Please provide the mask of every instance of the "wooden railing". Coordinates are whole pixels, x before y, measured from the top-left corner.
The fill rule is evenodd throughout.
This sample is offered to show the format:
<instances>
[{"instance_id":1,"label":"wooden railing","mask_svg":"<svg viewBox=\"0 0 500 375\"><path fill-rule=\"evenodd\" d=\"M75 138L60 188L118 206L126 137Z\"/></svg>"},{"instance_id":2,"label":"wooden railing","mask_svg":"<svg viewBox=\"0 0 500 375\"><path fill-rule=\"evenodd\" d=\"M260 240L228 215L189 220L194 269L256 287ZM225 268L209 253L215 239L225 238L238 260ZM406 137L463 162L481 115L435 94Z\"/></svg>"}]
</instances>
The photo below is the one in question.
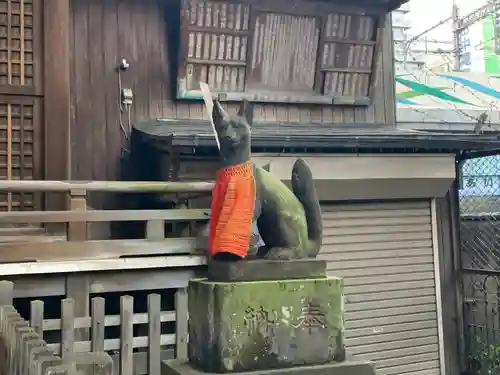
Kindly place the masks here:
<instances>
[{"instance_id":1,"label":"wooden railing","mask_svg":"<svg viewBox=\"0 0 500 375\"><path fill-rule=\"evenodd\" d=\"M139 193L149 193L153 192L160 193L177 193L184 192L189 193L210 192L213 187L213 182L184 182L132 181L68 181L28 180L0 180L0 191L11 192L70 192L73 190L92 192Z\"/></svg>"},{"instance_id":2,"label":"wooden railing","mask_svg":"<svg viewBox=\"0 0 500 375\"><path fill-rule=\"evenodd\" d=\"M58 223L67 224L66 241L42 242L35 244L21 241L15 244L2 241L0 248L0 262L7 263L65 259L80 260L90 259L97 260L149 255L154 256L181 254L193 254L195 242L191 237L167 237L165 233L165 222L173 223L188 222L206 222L209 218L209 210L205 209L124 210L88 210L88 194L93 192L110 193L145 193L168 194L192 193L209 195L213 186L212 182L144 182L110 181L71 182L59 181L0 181L0 192L67 193L69 211L42 211L8 212L0 214L0 224L49 224ZM146 234L144 239L106 240L93 240L87 236L89 223L122 222L141 221L146 223Z\"/></svg>"},{"instance_id":3,"label":"wooden railing","mask_svg":"<svg viewBox=\"0 0 500 375\"><path fill-rule=\"evenodd\" d=\"M26 279L26 275L57 274L54 283L64 283L64 294L66 298L63 302L61 320L42 320L40 301L32 304L31 319L32 328L39 334L49 334L45 331L61 330L61 339L59 344L48 344L46 349L63 356L68 351L75 352L119 349L120 357L112 356L113 360L121 364L119 374L131 374L132 367L142 373L158 374L160 357L171 355L172 350L160 351L160 347L174 345L177 357L185 356L187 304L184 284L176 292L175 320L173 311L158 312L159 295L152 294L148 300L148 314L135 315L131 310L132 298L127 296L121 298L121 316L103 316L104 300L95 297L89 306L91 294L89 272L117 276L122 275L122 269L149 275L149 269L162 269L182 266L186 273L193 272L191 267L205 264L205 255L196 252L195 239L191 237L177 237L165 233L165 223L180 223L207 222L210 214L208 209L112 210L88 209L89 193L141 193L172 194L192 193L209 195L213 186L211 182L107 182L103 181L81 182L41 181L0 181L0 192L64 193L68 198L68 211L43 211L5 212L0 215L0 224L45 224L62 223L68 226L63 240L37 242L27 241L10 242L2 240L0 244L0 276L9 278L21 275ZM141 239L112 239L94 240L88 237L88 223L138 221L146 222L145 236ZM113 326L119 324L121 328L120 339L103 339L102 326ZM135 324L149 324L150 336L132 337L130 328ZM159 335L158 321L171 321L176 327L176 334ZM135 277L131 275L127 290L136 290ZM154 283L143 289L159 289ZM137 353L132 354L132 350L143 350ZM103 288L99 293L109 291Z\"/></svg>"}]
</instances>

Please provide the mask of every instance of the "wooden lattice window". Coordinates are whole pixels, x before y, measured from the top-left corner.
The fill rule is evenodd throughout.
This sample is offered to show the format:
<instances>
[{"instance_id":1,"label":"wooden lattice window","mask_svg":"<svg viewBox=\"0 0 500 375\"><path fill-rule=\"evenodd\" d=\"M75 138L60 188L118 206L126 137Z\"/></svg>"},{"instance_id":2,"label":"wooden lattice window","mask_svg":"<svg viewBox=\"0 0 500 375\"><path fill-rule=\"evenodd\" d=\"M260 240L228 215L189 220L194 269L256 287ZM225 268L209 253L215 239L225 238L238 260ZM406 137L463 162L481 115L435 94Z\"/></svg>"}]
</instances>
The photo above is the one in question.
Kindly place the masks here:
<instances>
[{"instance_id":1,"label":"wooden lattice window","mask_svg":"<svg viewBox=\"0 0 500 375\"><path fill-rule=\"evenodd\" d=\"M341 14L328 14L325 20L323 41L321 51L320 81L323 85L322 89L325 94L336 98L369 98L369 91L375 45L374 36L374 18L369 16Z\"/></svg>"},{"instance_id":2,"label":"wooden lattice window","mask_svg":"<svg viewBox=\"0 0 500 375\"><path fill-rule=\"evenodd\" d=\"M42 119L39 113L41 104L42 87L41 82L41 63L40 58L42 35L41 21L43 14L43 0L0 0L0 88L1 92L0 99L0 179L13 180L40 179L41 153L40 148L42 140L39 134ZM0 211L23 210L33 209L39 202L33 193L0 193Z\"/></svg>"},{"instance_id":3,"label":"wooden lattice window","mask_svg":"<svg viewBox=\"0 0 500 375\"><path fill-rule=\"evenodd\" d=\"M255 91L269 90L277 92L314 92L317 53L320 30L320 19L316 17L311 17L262 12L257 12L255 19L253 34L253 50L250 58L249 71L248 90Z\"/></svg>"},{"instance_id":4,"label":"wooden lattice window","mask_svg":"<svg viewBox=\"0 0 500 375\"><path fill-rule=\"evenodd\" d=\"M246 79L246 66L249 32L249 6L240 4L231 4L207 1L198 3L191 0L185 14L187 26L186 40L182 45L187 48L182 61L184 76L179 84L180 96L191 95L188 93L199 90L199 81L206 81L212 89L219 92L228 91L243 91Z\"/></svg>"},{"instance_id":5,"label":"wooden lattice window","mask_svg":"<svg viewBox=\"0 0 500 375\"><path fill-rule=\"evenodd\" d=\"M7 180L31 180L37 178L35 164L37 160L39 152L35 146L40 143L39 136L36 127L37 116L36 111L39 104L35 101L15 102L6 103L0 99L0 179ZM0 211L25 210L34 208L35 204L35 199L33 194L29 193L2 193L0 196Z\"/></svg>"},{"instance_id":6,"label":"wooden lattice window","mask_svg":"<svg viewBox=\"0 0 500 375\"><path fill-rule=\"evenodd\" d=\"M35 33L34 28L34 0L0 0L0 85L29 86L34 86L34 37Z\"/></svg>"},{"instance_id":7,"label":"wooden lattice window","mask_svg":"<svg viewBox=\"0 0 500 375\"><path fill-rule=\"evenodd\" d=\"M245 98L256 101L269 102L299 102L325 104L366 105L370 104L371 90L374 80L376 48L380 42L380 32L375 32L382 26L383 14L356 10L333 11L330 2L305 2L301 8L284 9L273 2L258 2L251 0L235 3L199 0L183 0L181 11L181 27L180 56L177 99L200 99L199 81L207 82L221 100L240 100Z\"/></svg>"}]
</instances>

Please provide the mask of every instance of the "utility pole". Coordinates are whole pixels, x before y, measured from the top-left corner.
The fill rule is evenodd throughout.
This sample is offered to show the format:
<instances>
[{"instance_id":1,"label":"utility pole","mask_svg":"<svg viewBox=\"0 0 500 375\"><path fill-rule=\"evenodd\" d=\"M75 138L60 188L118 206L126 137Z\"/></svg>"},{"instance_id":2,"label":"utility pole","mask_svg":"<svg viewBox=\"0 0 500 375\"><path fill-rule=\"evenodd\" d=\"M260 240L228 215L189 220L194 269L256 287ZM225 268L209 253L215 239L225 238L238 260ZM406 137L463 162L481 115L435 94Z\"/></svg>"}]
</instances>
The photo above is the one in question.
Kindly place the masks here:
<instances>
[{"instance_id":1,"label":"utility pole","mask_svg":"<svg viewBox=\"0 0 500 375\"><path fill-rule=\"evenodd\" d=\"M458 8L454 0L452 9L453 31L453 38L454 54L453 52L454 60L454 71L460 71L461 63L461 58L460 36L461 32L458 27L459 16L458 12Z\"/></svg>"},{"instance_id":2,"label":"utility pole","mask_svg":"<svg viewBox=\"0 0 500 375\"><path fill-rule=\"evenodd\" d=\"M454 2L452 11L453 27L453 36L455 52L455 59L454 57L455 68L458 72L460 69L460 59L462 51L461 44L461 36L464 30L465 30L478 21L483 19L490 14L495 14L500 7L500 0L489 0L487 4L478 8L462 17L459 17L458 8Z\"/></svg>"},{"instance_id":3,"label":"utility pole","mask_svg":"<svg viewBox=\"0 0 500 375\"><path fill-rule=\"evenodd\" d=\"M406 44L409 45L416 41L423 36L433 30L442 25L446 23L452 19L452 17L448 17L444 19L437 23L420 33L410 38L406 41Z\"/></svg>"},{"instance_id":4,"label":"utility pole","mask_svg":"<svg viewBox=\"0 0 500 375\"><path fill-rule=\"evenodd\" d=\"M488 15L496 12L500 7L500 0L488 0L487 4L478 8L464 16L460 18L458 8L454 1L454 4L453 2L452 15L444 19L416 35L410 38L403 43L403 56L406 62L406 57L410 52L411 45L426 34L440 26L450 21L453 21L453 44L454 68L456 71L460 71L462 49L461 44L461 37L464 30L465 30L478 21L483 19Z\"/></svg>"},{"instance_id":5,"label":"utility pole","mask_svg":"<svg viewBox=\"0 0 500 375\"><path fill-rule=\"evenodd\" d=\"M414 36L406 40L403 44L403 49L404 67L406 68L407 57L410 52L411 46L414 42L416 42L423 36L440 26L446 23L452 19L452 17L447 17L449 18L444 19Z\"/></svg>"}]
</instances>

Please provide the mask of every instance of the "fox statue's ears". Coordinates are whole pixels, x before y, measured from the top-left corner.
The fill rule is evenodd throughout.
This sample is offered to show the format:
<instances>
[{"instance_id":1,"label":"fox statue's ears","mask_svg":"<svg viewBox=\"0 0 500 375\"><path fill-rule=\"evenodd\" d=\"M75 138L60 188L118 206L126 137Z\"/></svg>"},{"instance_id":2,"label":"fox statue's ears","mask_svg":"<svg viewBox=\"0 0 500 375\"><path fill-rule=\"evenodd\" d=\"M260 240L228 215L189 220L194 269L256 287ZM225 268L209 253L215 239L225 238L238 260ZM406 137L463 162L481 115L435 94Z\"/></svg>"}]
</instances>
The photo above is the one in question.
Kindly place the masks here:
<instances>
[{"instance_id":1,"label":"fox statue's ears","mask_svg":"<svg viewBox=\"0 0 500 375\"><path fill-rule=\"evenodd\" d=\"M230 121L230 117L226 110L223 108L218 100L214 100L213 114L212 114L215 126L221 125ZM249 101L245 100L241 104L238 113L238 115L246 120L247 125L251 127L253 124L253 105Z\"/></svg>"},{"instance_id":2,"label":"fox statue's ears","mask_svg":"<svg viewBox=\"0 0 500 375\"><path fill-rule=\"evenodd\" d=\"M244 118L249 126L251 127L253 124L253 106L249 101L245 99L241 104L238 113L238 115Z\"/></svg>"},{"instance_id":3,"label":"fox statue's ears","mask_svg":"<svg viewBox=\"0 0 500 375\"><path fill-rule=\"evenodd\" d=\"M213 111L212 115L214 123L216 127L228 122L229 120L229 115L220 104L218 100L214 100L213 103L214 104Z\"/></svg>"}]
</instances>

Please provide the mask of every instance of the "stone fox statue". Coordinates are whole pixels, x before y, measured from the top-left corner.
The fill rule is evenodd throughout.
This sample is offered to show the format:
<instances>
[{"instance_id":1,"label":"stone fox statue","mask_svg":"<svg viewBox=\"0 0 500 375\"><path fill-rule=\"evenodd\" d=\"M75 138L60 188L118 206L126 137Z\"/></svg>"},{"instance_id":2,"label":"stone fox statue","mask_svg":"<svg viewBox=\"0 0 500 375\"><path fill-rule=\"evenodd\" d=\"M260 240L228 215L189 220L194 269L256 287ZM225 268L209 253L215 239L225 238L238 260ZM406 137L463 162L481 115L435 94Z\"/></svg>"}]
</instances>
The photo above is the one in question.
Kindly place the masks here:
<instances>
[{"instance_id":1,"label":"stone fox statue","mask_svg":"<svg viewBox=\"0 0 500 375\"><path fill-rule=\"evenodd\" d=\"M292 191L282 181L265 169L252 164L255 181L255 200L253 219L256 224L264 245L259 247L256 253L256 258L279 259L291 259L312 258L316 257L321 247L323 227L320 207L310 168L303 159L298 159L293 166L291 179ZM251 161L251 128L253 121L253 106L247 101L243 101L237 116L230 116L222 107L218 101L214 101L213 119L220 144L220 168L226 168L246 164ZM252 234L249 246L254 246L256 236ZM233 260L234 255L227 253L227 260ZM220 253L218 259L224 259L224 253ZM200 234L206 236L206 231Z\"/></svg>"}]
</instances>

